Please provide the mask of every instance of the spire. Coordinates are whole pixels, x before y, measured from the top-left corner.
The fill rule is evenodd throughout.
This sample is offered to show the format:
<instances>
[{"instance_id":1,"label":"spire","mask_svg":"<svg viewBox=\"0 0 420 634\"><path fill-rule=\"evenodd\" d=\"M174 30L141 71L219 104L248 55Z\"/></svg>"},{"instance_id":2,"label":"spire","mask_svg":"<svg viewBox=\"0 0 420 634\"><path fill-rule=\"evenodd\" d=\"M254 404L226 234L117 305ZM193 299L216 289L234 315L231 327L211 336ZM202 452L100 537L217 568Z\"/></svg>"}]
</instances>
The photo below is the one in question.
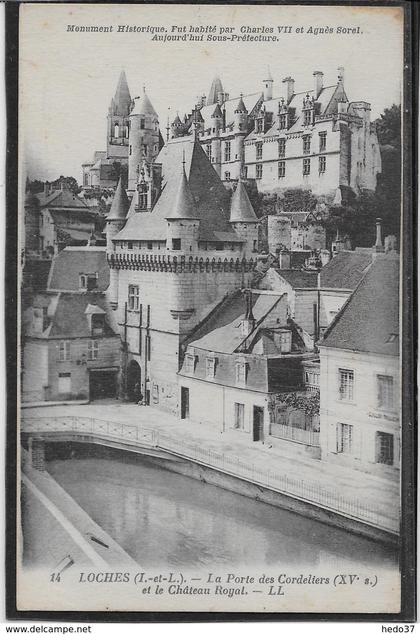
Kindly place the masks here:
<instances>
[{"instance_id":1,"label":"spire","mask_svg":"<svg viewBox=\"0 0 420 634\"><path fill-rule=\"evenodd\" d=\"M184 158L181 177L177 193L175 197L174 204L166 218L167 219L199 219L198 213L196 209L193 197L186 177L185 168L185 160Z\"/></svg>"},{"instance_id":2,"label":"spire","mask_svg":"<svg viewBox=\"0 0 420 634\"><path fill-rule=\"evenodd\" d=\"M217 103L212 115L212 118L222 118L223 116L223 114L219 104Z\"/></svg>"},{"instance_id":3,"label":"spire","mask_svg":"<svg viewBox=\"0 0 420 634\"><path fill-rule=\"evenodd\" d=\"M115 220L119 220L126 219L127 212L129 208L130 204L126 194L125 190L122 185L122 181L120 177L114 197L112 202L110 211L106 219L108 221Z\"/></svg>"},{"instance_id":4,"label":"spire","mask_svg":"<svg viewBox=\"0 0 420 634\"><path fill-rule=\"evenodd\" d=\"M218 97L219 93L224 93L224 90L220 79L217 75L213 80L207 101L207 105L212 105L218 103Z\"/></svg>"},{"instance_id":5,"label":"spire","mask_svg":"<svg viewBox=\"0 0 420 634\"><path fill-rule=\"evenodd\" d=\"M232 197L230 209L230 222L258 222L258 220L248 196L245 186L242 180L240 178L236 189Z\"/></svg>"},{"instance_id":6,"label":"spire","mask_svg":"<svg viewBox=\"0 0 420 634\"><path fill-rule=\"evenodd\" d=\"M262 80L266 82L268 81L273 82L273 79L270 71L270 67L268 65L267 68L266 79Z\"/></svg>"},{"instance_id":7,"label":"spire","mask_svg":"<svg viewBox=\"0 0 420 634\"><path fill-rule=\"evenodd\" d=\"M134 115L151 115L157 117L158 116L147 94L144 85L143 88L143 92L141 96L135 98L135 105L133 110L131 114Z\"/></svg>"},{"instance_id":8,"label":"spire","mask_svg":"<svg viewBox=\"0 0 420 634\"><path fill-rule=\"evenodd\" d=\"M113 112L120 115L125 116L129 114L131 106L131 98L127 82L126 75L123 69L120 74L116 91L112 103Z\"/></svg>"},{"instance_id":9,"label":"spire","mask_svg":"<svg viewBox=\"0 0 420 634\"><path fill-rule=\"evenodd\" d=\"M247 114L248 112L245 105L243 101L243 97L242 93L241 93L239 101L236 107L234 112L237 113L242 113Z\"/></svg>"}]
</instances>

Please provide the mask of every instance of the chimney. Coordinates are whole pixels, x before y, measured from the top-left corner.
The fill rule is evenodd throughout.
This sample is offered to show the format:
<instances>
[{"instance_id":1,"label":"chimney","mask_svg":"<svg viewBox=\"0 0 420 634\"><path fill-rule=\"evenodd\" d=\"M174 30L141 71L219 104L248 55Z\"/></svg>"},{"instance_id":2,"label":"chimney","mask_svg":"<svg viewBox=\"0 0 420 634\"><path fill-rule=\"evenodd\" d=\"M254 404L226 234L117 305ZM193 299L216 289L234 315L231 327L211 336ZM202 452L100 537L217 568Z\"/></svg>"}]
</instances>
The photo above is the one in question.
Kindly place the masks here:
<instances>
[{"instance_id":1,"label":"chimney","mask_svg":"<svg viewBox=\"0 0 420 634\"><path fill-rule=\"evenodd\" d=\"M291 267L291 256L289 251L283 250L279 252L278 256L279 268L282 269L290 269Z\"/></svg>"},{"instance_id":2,"label":"chimney","mask_svg":"<svg viewBox=\"0 0 420 634\"><path fill-rule=\"evenodd\" d=\"M294 80L292 77L288 76L281 81L286 84L286 89L287 103L289 103L294 93Z\"/></svg>"},{"instance_id":3,"label":"chimney","mask_svg":"<svg viewBox=\"0 0 420 634\"><path fill-rule=\"evenodd\" d=\"M50 190L50 185L48 181L45 181L44 186L44 194L46 197L49 196Z\"/></svg>"},{"instance_id":4,"label":"chimney","mask_svg":"<svg viewBox=\"0 0 420 634\"><path fill-rule=\"evenodd\" d=\"M314 92L315 100L317 99L323 88L323 73L320 71L314 71L313 75L314 77Z\"/></svg>"},{"instance_id":5,"label":"chimney","mask_svg":"<svg viewBox=\"0 0 420 634\"><path fill-rule=\"evenodd\" d=\"M340 66L337 70L338 70L338 82L342 84L344 84L344 67Z\"/></svg>"},{"instance_id":6,"label":"chimney","mask_svg":"<svg viewBox=\"0 0 420 634\"><path fill-rule=\"evenodd\" d=\"M252 312L252 293L250 289L245 289L244 293L246 304L246 309L245 316L241 323L241 334L246 337L251 333L255 326L255 319Z\"/></svg>"},{"instance_id":7,"label":"chimney","mask_svg":"<svg viewBox=\"0 0 420 634\"><path fill-rule=\"evenodd\" d=\"M376 221L376 242L373 249L376 253L385 251L382 242L382 222L381 218L377 218Z\"/></svg>"}]
</instances>

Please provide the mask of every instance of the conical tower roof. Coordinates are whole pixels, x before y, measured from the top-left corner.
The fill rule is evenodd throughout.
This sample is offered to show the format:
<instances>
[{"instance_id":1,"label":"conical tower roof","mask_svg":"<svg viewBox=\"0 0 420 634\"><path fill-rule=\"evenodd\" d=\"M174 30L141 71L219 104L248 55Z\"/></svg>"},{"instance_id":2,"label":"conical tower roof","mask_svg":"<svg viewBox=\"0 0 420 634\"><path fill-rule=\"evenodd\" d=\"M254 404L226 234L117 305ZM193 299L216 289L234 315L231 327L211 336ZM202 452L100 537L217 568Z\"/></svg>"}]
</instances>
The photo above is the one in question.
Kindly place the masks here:
<instances>
[{"instance_id":1,"label":"conical tower roof","mask_svg":"<svg viewBox=\"0 0 420 634\"><path fill-rule=\"evenodd\" d=\"M207 105L212 105L217 103L218 99L218 93L220 92L224 92L222 84L220 79L217 75L213 80L207 101Z\"/></svg>"},{"instance_id":2,"label":"conical tower roof","mask_svg":"<svg viewBox=\"0 0 420 634\"><path fill-rule=\"evenodd\" d=\"M237 113L237 112L241 113L245 113L247 114L248 112L245 105L243 100L242 95L241 96L237 105L234 112Z\"/></svg>"},{"instance_id":3,"label":"conical tower roof","mask_svg":"<svg viewBox=\"0 0 420 634\"><path fill-rule=\"evenodd\" d=\"M114 220L119 220L126 219L127 212L129 208L130 204L124 188L123 189L121 177L120 177L114 197L112 202L110 211L106 219L107 221Z\"/></svg>"},{"instance_id":4,"label":"conical tower roof","mask_svg":"<svg viewBox=\"0 0 420 634\"><path fill-rule=\"evenodd\" d=\"M230 222L258 222L258 220L248 196L244 183L240 180L239 181L237 187L232 197L230 209Z\"/></svg>"},{"instance_id":5,"label":"conical tower roof","mask_svg":"<svg viewBox=\"0 0 420 634\"><path fill-rule=\"evenodd\" d=\"M174 203L169 213L166 217L166 219L199 219L199 215L195 205L193 197L187 179L184 165L183 165L181 177Z\"/></svg>"},{"instance_id":6,"label":"conical tower roof","mask_svg":"<svg viewBox=\"0 0 420 634\"><path fill-rule=\"evenodd\" d=\"M131 97L124 69L120 74L116 91L112 103L113 108L115 113L125 116L130 113L131 103Z\"/></svg>"},{"instance_id":7,"label":"conical tower roof","mask_svg":"<svg viewBox=\"0 0 420 634\"><path fill-rule=\"evenodd\" d=\"M174 126L182 125L181 119L180 118L178 114L178 112L175 118L172 123L173 127Z\"/></svg>"},{"instance_id":8,"label":"conical tower roof","mask_svg":"<svg viewBox=\"0 0 420 634\"><path fill-rule=\"evenodd\" d=\"M151 115L156 117L158 116L143 86L143 92L141 97L135 99L135 105L133 110L131 114L134 115Z\"/></svg>"},{"instance_id":9,"label":"conical tower roof","mask_svg":"<svg viewBox=\"0 0 420 634\"><path fill-rule=\"evenodd\" d=\"M216 118L217 117L222 118L223 116L222 111L219 104L217 104L213 112L212 117L212 118Z\"/></svg>"}]
</instances>

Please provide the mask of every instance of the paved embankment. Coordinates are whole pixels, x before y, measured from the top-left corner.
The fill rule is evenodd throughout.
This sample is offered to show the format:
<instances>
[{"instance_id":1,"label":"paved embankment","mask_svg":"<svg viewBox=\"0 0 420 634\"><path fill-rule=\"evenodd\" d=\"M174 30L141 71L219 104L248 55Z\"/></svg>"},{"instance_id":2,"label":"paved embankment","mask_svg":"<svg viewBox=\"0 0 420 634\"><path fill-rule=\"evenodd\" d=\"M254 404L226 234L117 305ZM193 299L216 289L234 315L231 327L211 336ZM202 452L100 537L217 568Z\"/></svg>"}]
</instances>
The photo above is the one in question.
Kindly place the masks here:
<instances>
[{"instance_id":1,"label":"paved embankment","mask_svg":"<svg viewBox=\"0 0 420 634\"><path fill-rule=\"evenodd\" d=\"M293 496L361 520L394 533L398 532L399 484L378 477L292 453L290 443L285 441L283 446L270 447L261 443L252 443L248 434L232 430L221 432L205 424L181 420L153 408L107 401L81 406L61 406L27 409L23 412L24 420L39 421L40 430L43 426L43 421L73 417L75 421L97 421L105 429L107 425L114 428L112 433L118 435L118 428L132 430L138 434L153 430L154 436L149 443L193 461L255 482L268 488L276 488ZM21 428L25 431L25 422Z\"/></svg>"}]
</instances>

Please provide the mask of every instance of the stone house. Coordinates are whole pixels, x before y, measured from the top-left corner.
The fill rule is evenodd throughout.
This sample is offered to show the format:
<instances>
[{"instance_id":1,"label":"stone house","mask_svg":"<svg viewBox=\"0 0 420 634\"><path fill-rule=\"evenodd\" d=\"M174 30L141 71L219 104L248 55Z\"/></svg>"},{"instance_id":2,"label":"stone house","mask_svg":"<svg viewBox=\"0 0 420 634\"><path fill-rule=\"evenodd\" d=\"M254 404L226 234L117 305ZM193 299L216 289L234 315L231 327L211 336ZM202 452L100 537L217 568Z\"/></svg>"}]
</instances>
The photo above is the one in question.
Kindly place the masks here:
<instances>
[{"instance_id":1,"label":"stone house","mask_svg":"<svg viewBox=\"0 0 420 634\"><path fill-rule=\"evenodd\" d=\"M248 435L251 441L262 441L269 444L298 443L302 446L317 446L319 438L319 416L306 416L302 404L309 402L312 395L308 393L304 375L304 364L317 358L306 346L294 324L287 317L287 295L251 289L244 289L231 295L203 322L186 342L183 364L179 374L179 381L181 393L181 418L207 423L219 432L234 431Z\"/></svg>"},{"instance_id":2,"label":"stone house","mask_svg":"<svg viewBox=\"0 0 420 634\"><path fill-rule=\"evenodd\" d=\"M400 460L400 386L399 259L397 254L391 252L384 254L379 253L347 303L330 325L319 344L320 355L321 427L321 447L323 460L389 478L397 479Z\"/></svg>"}]
</instances>

